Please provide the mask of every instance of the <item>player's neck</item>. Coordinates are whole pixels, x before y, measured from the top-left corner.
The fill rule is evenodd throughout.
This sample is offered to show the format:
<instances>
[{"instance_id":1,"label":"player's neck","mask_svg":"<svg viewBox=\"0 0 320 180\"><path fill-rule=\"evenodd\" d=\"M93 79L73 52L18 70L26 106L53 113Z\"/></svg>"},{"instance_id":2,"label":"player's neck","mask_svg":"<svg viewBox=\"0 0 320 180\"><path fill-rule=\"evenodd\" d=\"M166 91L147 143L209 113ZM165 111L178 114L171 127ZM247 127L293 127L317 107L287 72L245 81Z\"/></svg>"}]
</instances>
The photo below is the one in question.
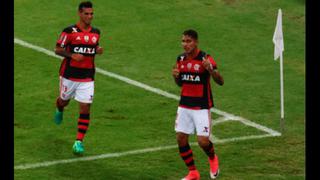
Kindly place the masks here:
<instances>
[{"instance_id":1,"label":"player's neck","mask_svg":"<svg viewBox=\"0 0 320 180\"><path fill-rule=\"evenodd\" d=\"M200 50L196 47L197 48L193 48L195 49L191 52L189 53L187 53L187 59L191 59L195 58L198 54Z\"/></svg>"},{"instance_id":2,"label":"player's neck","mask_svg":"<svg viewBox=\"0 0 320 180\"><path fill-rule=\"evenodd\" d=\"M87 24L81 21L79 21L78 24L79 28L83 30L88 31L91 27L91 25L89 24Z\"/></svg>"}]
</instances>

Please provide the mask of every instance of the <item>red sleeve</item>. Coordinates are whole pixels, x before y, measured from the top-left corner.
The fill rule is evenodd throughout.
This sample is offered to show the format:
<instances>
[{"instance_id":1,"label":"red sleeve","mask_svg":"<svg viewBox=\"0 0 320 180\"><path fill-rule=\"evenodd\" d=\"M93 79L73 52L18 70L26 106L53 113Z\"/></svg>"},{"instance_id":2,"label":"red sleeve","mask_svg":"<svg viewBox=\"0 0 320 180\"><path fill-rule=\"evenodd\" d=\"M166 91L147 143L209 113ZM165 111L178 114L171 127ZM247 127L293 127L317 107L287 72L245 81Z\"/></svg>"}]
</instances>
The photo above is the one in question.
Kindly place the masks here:
<instances>
[{"instance_id":1,"label":"red sleeve","mask_svg":"<svg viewBox=\"0 0 320 180\"><path fill-rule=\"evenodd\" d=\"M176 61L176 68L177 66L180 70L180 61Z\"/></svg>"},{"instance_id":2,"label":"red sleeve","mask_svg":"<svg viewBox=\"0 0 320 180\"><path fill-rule=\"evenodd\" d=\"M59 38L56 43L56 46L61 46L59 47L65 48L66 46L69 42L69 34L63 31L60 35Z\"/></svg>"},{"instance_id":3,"label":"red sleeve","mask_svg":"<svg viewBox=\"0 0 320 180\"><path fill-rule=\"evenodd\" d=\"M211 63L213 68L213 69L217 69L217 65L213 58L213 56L212 58L209 54L207 57Z\"/></svg>"},{"instance_id":4,"label":"red sleeve","mask_svg":"<svg viewBox=\"0 0 320 180\"><path fill-rule=\"evenodd\" d=\"M181 61L185 58L182 56L178 56L176 62L176 68L177 66L180 70L181 66L179 65L181 65Z\"/></svg>"}]
</instances>

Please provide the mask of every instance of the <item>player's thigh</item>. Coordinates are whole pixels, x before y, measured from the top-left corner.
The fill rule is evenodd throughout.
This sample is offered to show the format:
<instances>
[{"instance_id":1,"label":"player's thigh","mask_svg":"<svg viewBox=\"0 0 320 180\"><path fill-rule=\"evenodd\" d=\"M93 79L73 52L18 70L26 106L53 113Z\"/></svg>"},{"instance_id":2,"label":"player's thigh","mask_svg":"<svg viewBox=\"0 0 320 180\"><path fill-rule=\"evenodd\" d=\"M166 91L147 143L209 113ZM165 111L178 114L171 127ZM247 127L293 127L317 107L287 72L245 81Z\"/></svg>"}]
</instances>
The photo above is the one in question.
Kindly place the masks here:
<instances>
[{"instance_id":1,"label":"player's thigh","mask_svg":"<svg viewBox=\"0 0 320 180\"><path fill-rule=\"evenodd\" d=\"M195 126L197 133L198 136L207 136L209 137L211 133L211 115L210 110L206 109L201 109L203 110L198 110L194 111L193 115L193 119L195 124Z\"/></svg>"},{"instance_id":2,"label":"player's thigh","mask_svg":"<svg viewBox=\"0 0 320 180\"><path fill-rule=\"evenodd\" d=\"M192 117L190 115L189 109L178 107L176 119L175 124L175 131L177 132L181 132L187 134L193 134L195 128L193 120L192 122Z\"/></svg>"},{"instance_id":3,"label":"player's thigh","mask_svg":"<svg viewBox=\"0 0 320 180\"><path fill-rule=\"evenodd\" d=\"M74 97L76 89L78 85L78 82L75 82L62 77L60 77L59 92L60 92L59 95L61 99L66 101L69 100Z\"/></svg>"},{"instance_id":4,"label":"player's thigh","mask_svg":"<svg viewBox=\"0 0 320 180\"><path fill-rule=\"evenodd\" d=\"M75 94L75 100L82 103L92 103L94 94L94 81L90 81L92 82L81 82L77 88Z\"/></svg>"}]
</instances>

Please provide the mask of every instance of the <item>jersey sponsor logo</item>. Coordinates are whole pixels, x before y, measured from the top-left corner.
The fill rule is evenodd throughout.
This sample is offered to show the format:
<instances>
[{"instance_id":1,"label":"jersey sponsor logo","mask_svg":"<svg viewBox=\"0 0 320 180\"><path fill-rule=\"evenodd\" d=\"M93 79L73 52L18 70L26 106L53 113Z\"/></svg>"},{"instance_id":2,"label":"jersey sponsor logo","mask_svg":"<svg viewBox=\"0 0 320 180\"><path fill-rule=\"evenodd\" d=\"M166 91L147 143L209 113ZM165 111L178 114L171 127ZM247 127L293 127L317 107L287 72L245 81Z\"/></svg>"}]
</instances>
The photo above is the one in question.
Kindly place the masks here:
<instances>
[{"instance_id":1,"label":"jersey sponsor logo","mask_svg":"<svg viewBox=\"0 0 320 180\"><path fill-rule=\"evenodd\" d=\"M74 47L73 51L77 53L88 54L95 54L95 48L83 47Z\"/></svg>"},{"instance_id":2,"label":"jersey sponsor logo","mask_svg":"<svg viewBox=\"0 0 320 180\"><path fill-rule=\"evenodd\" d=\"M184 56L180 56L180 62L184 60Z\"/></svg>"},{"instance_id":3,"label":"jersey sponsor logo","mask_svg":"<svg viewBox=\"0 0 320 180\"><path fill-rule=\"evenodd\" d=\"M204 127L203 132L208 132L208 127Z\"/></svg>"},{"instance_id":4,"label":"jersey sponsor logo","mask_svg":"<svg viewBox=\"0 0 320 180\"><path fill-rule=\"evenodd\" d=\"M72 33L74 33L78 32L76 28L74 27L72 27L72 31L73 29Z\"/></svg>"},{"instance_id":5,"label":"jersey sponsor logo","mask_svg":"<svg viewBox=\"0 0 320 180\"><path fill-rule=\"evenodd\" d=\"M195 64L194 66L194 70L197 71L199 71L200 65L199 64Z\"/></svg>"},{"instance_id":6,"label":"jersey sponsor logo","mask_svg":"<svg viewBox=\"0 0 320 180\"><path fill-rule=\"evenodd\" d=\"M182 76L181 76L183 81L200 82L200 76L198 75L194 75L182 74Z\"/></svg>"},{"instance_id":7,"label":"jersey sponsor logo","mask_svg":"<svg viewBox=\"0 0 320 180\"><path fill-rule=\"evenodd\" d=\"M95 43L97 42L97 39L94 35L92 38L92 42Z\"/></svg>"},{"instance_id":8,"label":"jersey sponsor logo","mask_svg":"<svg viewBox=\"0 0 320 180\"><path fill-rule=\"evenodd\" d=\"M81 37L79 36L77 36L76 40L81 40Z\"/></svg>"},{"instance_id":9,"label":"jersey sponsor logo","mask_svg":"<svg viewBox=\"0 0 320 180\"><path fill-rule=\"evenodd\" d=\"M89 40L89 36L85 35L87 36L84 36L84 39L87 43Z\"/></svg>"},{"instance_id":10,"label":"jersey sponsor logo","mask_svg":"<svg viewBox=\"0 0 320 180\"><path fill-rule=\"evenodd\" d=\"M192 63L188 63L187 66L187 67L189 71L192 67Z\"/></svg>"}]
</instances>

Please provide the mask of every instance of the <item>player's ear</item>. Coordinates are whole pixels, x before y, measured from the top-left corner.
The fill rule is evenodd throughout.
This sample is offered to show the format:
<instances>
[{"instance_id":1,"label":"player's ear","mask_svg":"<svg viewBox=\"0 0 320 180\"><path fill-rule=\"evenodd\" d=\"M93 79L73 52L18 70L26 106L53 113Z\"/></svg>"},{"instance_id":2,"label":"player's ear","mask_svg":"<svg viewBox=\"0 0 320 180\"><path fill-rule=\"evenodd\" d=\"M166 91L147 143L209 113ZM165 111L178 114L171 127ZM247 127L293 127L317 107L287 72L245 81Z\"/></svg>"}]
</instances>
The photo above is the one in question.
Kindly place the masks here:
<instances>
[{"instance_id":1,"label":"player's ear","mask_svg":"<svg viewBox=\"0 0 320 180\"><path fill-rule=\"evenodd\" d=\"M198 45L198 40L196 39L194 40L196 45Z\"/></svg>"},{"instance_id":2,"label":"player's ear","mask_svg":"<svg viewBox=\"0 0 320 180\"><path fill-rule=\"evenodd\" d=\"M80 16L83 10L81 9L77 11L79 12L77 14Z\"/></svg>"}]
</instances>

